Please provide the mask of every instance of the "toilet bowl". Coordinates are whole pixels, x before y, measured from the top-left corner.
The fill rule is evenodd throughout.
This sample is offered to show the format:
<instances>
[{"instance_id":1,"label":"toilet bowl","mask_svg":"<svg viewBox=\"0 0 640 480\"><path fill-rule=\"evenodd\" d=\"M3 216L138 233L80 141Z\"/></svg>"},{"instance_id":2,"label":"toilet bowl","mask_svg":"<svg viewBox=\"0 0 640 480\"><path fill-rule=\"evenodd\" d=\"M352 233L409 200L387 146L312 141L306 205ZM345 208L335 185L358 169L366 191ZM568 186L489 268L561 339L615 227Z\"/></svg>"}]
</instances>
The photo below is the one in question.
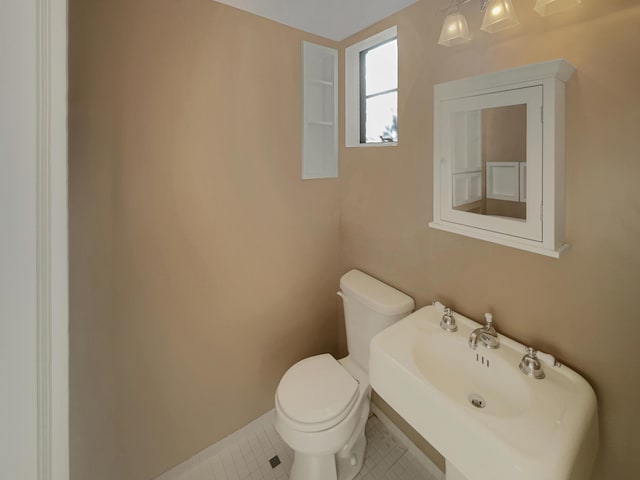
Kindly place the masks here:
<instances>
[{"instance_id":1,"label":"toilet bowl","mask_svg":"<svg viewBox=\"0 0 640 480\"><path fill-rule=\"evenodd\" d=\"M338 361L328 353L305 359L294 365L282 379L276 395L276 429L283 439L296 452L290 479L326 480L331 479L349 480L355 476L361 467L366 443L364 431L369 412L370 386L366 375L348 356ZM310 378L315 379L312 389L306 388Z\"/></svg>"},{"instance_id":2,"label":"toilet bowl","mask_svg":"<svg viewBox=\"0 0 640 480\"><path fill-rule=\"evenodd\" d=\"M362 468L366 446L365 427L369 413L371 389L368 376L368 347L372 337L377 333L410 313L414 307L413 299L399 291L357 270L352 270L341 278L339 295L343 297L349 356L338 360L329 354L318 355L301 360L290 368L281 379L275 395L276 430L294 452L294 460L289 480L352 480Z\"/></svg>"}]
</instances>

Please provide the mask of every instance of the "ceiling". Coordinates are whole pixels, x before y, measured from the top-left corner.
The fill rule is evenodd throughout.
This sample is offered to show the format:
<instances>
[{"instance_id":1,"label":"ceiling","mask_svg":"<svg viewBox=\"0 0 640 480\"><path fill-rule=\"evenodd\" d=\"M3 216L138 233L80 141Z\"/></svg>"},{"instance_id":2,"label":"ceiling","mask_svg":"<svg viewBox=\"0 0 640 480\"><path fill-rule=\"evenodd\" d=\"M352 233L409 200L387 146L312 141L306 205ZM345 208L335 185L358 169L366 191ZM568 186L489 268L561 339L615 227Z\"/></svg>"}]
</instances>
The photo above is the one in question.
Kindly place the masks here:
<instances>
[{"instance_id":1,"label":"ceiling","mask_svg":"<svg viewBox=\"0 0 640 480\"><path fill-rule=\"evenodd\" d=\"M359 31L416 2L418 0L216 0L219 2L275 21L298 29L336 41L342 40Z\"/></svg>"}]
</instances>

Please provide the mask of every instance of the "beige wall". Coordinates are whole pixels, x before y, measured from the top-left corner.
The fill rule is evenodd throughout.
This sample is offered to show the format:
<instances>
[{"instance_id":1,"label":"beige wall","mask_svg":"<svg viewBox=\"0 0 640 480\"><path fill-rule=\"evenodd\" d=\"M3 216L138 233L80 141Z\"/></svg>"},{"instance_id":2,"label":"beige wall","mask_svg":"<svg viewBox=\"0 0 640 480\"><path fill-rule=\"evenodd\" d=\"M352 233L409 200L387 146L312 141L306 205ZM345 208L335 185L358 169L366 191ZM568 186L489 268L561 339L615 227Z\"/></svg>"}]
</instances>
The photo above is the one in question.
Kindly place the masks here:
<instances>
[{"instance_id":1,"label":"beige wall","mask_svg":"<svg viewBox=\"0 0 640 480\"><path fill-rule=\"evenodd\" d=\"M110 50L107 26L115 20L104 5L91 5L87 2L70 2L69 59L69 171L68 199L69 203L70 359L70 465L72 479L96 478L101 480L122 478L117 432L115 359L117 322L114 316L113 191L112 187L115 123L111 114L112 88L111 66L117 53ZM102 18L101 22L87 22L93 18Z\"/></svg>"},{"instance_id":2,"label":"beige wall","mask_svg":"<svg viewBox=\"0 0 640 480\"><path fill-rule=\"evenodd\" d=\"M340 180L300 181L300 39L321 40L207 0L70 0L70 88L71 458L73 480L150 479L273 407L273 392L282 373L297 359L323 351L336 352L336 319L341 317L335 291L340 272L358 266L410 294L421 307L436 298L474 319L493 310L499 331L554 354L587 377L598 393L601 423L601 445L595 480L631 478L640 467L637 406L640 402L635 344L640 336L638 282L640 275L640 196L636 184L640 174L638 126L640 122L640 45L637 40L640 9L634 0L591 2L564 14L542 19L515 1L523 27L492 36L478 32L479 17L464 7L477 38L469 45L448 49L436 45L442 16L425 0L343 43L342 47L393 24L398 24L400 57L399 147L341 149ZM578 68L567 89L567 237L572 248L565 258L555 260L426 228L432 216L432 90L434 83L563 56ZM344 329L340 322L338 342L344 353Z\"/></svg>"},{"instance_id":3,"label":"beige wall","mask_svg":"<svg viewBox=\"0 0 640 480\"><path fill-rule=\"evenodd\" d=\"M339 193L337 180L300 181L300 41L321 39L207 0L70 0L70 94L71 326L72 476L73 480L142 480L152 478L273 408L273 395L281 375L295 361L311 354L337 351L339 252Z\"/></svg>"},{"instance_id":4,"label":"beige wall","mask_svg":"<svg viewBox=\"0 0 640 480\"><path fill-rule=\"evenodd\" d=\"M601 444L594 479L602 480L634 478L640 469L640 414L640 374L637 367L640 332L640 190L637 184L640 174L640 136L640 43L638 39L640 8L636 1L584 2L582 6L546 19L529 10L533 3L514 1L522 27L492 36L479 31L480 19L473 6L463 7L476 38L469 44L449 49L436 45L442 18L433 2L424 0L341 44L346 46L391 25L398 24L399 46L399 147L341 149L341 269L361 268L414 296L419 307L438 299L471 318L481 319L484 311L493 311L498 331L550 353L581 373L594 385L599 401ZM550 59L564 57L578 69L567 86L567 209L567 240L573 246L566 256L557 260L427 228L432 212L433 84L444 81ZM340 343L344 352L344 333Z\"/></svg>"}]
</instances>

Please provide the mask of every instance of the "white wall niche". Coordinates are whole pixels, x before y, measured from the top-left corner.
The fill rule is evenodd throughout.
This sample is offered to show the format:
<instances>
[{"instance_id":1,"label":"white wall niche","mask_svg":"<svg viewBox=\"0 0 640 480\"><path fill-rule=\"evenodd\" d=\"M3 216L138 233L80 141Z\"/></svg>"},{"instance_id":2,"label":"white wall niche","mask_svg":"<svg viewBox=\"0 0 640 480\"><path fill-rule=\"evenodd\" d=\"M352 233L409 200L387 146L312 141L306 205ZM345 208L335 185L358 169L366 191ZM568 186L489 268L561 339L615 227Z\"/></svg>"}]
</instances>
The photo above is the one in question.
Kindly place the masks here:
<instances>
[{"instance_id":1,"label":"white wall niche","mask_svg":"<svg viewBox=\"0 0 640 480\"><path fill-rule=\"evenodd\" d=\"M302 160L301 173L302 179L334 178L338 176L338 50L304 41L302 45Z\"/></svg>"}]
</instances>

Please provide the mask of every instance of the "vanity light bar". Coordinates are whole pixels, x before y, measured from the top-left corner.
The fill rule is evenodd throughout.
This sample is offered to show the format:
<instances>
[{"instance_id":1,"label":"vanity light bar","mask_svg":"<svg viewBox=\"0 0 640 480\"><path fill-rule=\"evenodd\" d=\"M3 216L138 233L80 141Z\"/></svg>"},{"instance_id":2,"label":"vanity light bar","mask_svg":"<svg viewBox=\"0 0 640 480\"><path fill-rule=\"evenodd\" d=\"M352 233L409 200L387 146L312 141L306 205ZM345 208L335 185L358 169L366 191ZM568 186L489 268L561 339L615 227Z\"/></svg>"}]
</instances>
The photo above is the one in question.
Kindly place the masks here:
<instances>
[{"instance_id":1,"label":"vanity light bar","mask_svg":"<svg viewBox=\"0 0 640 480\"><path fill-rule=\"evenodd\" d=\"M480 0L481 12L484 12L481 29L489 33L495 33L518 25L519 23L511 0ZM468 42L472 37L465 17L459 10L460 6L472 0L451 0L451 5L445 9L447 13L441 31L438 44L448 47ZM582 3L582 0L537 0L534 9L538 14L545 16L553 14Z\"/></svg>"}]
</instances>

